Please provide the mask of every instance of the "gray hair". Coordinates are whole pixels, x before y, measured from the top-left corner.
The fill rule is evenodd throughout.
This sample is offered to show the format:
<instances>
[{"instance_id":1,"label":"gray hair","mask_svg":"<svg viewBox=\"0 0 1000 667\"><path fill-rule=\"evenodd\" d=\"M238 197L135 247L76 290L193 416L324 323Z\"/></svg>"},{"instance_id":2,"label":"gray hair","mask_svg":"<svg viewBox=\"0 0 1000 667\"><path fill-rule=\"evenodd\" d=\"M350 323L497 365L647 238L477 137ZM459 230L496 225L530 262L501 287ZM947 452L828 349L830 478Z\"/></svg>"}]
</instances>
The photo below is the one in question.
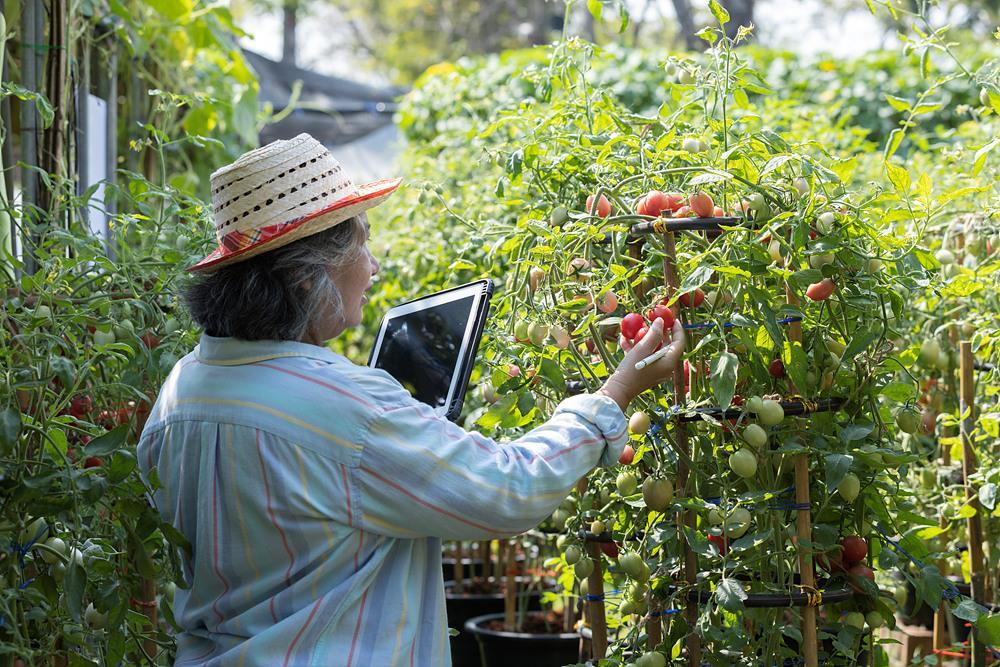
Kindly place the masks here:
<instances>
[{"instance_id":1,"label":"gray hair","mask_svg":"<svg viewBox=\"0 0 1000 667\"><path fill-rule=\"evenodd\" d=\"M338 318L343 308L340 292L330 277L329 270L343 266L356 259L363 248L367 235L367 228L361 217L356 216L325 230L246 260L223 267L214 272L193 279L184 289L183 300L194 321L210 336L234 337L246 340L302 340L309 328L330 307Z\"/></svg>"}]
</instances>

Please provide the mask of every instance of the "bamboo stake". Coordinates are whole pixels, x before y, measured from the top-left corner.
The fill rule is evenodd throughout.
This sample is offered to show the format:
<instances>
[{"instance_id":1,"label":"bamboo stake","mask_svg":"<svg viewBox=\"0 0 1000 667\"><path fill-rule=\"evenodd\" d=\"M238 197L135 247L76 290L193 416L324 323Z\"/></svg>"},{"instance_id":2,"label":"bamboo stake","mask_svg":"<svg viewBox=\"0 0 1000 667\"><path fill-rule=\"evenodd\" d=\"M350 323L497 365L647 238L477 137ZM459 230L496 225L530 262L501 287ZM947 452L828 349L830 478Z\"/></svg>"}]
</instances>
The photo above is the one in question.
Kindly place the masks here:
<instances>
[{"instance_id":1,"label":"bamboo stake","mask_svg":"<svg viewBox=\"0 0 1000 667\"><path fill-rule=\"evenodd\" d=\"M8 210L10 200L8 193L4 171L5 165L9 164L7 151L10 141L8 135L10 131L9 118L9 100L5 97L3 101L4 106L1 123L3 135L3 149L0 153L0 278L3 278L5 283L9 281L11 285L16 275L12 263L7 260L5 253L10 252L13 256L14 250L12 243L13 236L10 216ZM6 22L2 13L0 13L0 81L4 81L4 68L6 57Z\"/></svg>"},{"instance_id":2,"label":"bamboo stake","mask_svg":"<svg viewBox=\"0 0 1000 667\"><path fill-rule=\"evenodd\" d=\"M801 587L807 591L815 588L815 574L811 550L803 545L810 543L812 538L811 525L809 462L807 454L799 454L794 457L795 493L795 501L806 508L797 510L796 529L796 545L798 550ZM804 606L802 619L803 655L806 667L818 667L818 644L816 622L816 606ZM802 343L802 330L800 321L789 324L788 335L789 341ZM799 302L797 297L786 283L786 302L792 306L797 306Z\"/></svg>"},{"instance_id":3,"label":"bamboo stake","mask_svg":"<svg viewBox=\"0 0 1000 667\"><path fill-rule=\"evenodd\" d=\"M23 223L22 248L25 273L34 274L38 268L34 257L34 240L29 231L36 216L35 207L38 201L38 176L34 169L38 164L37 137L39 117L34 104L26 102L20 102L21 128L20 160L23 165L21 171ZM41 13L43 9L39 0L26 0L21 8L21 85L30 90L40 90L37 64L35 51L43 36L37 29L36 14Z\"/></svg>"},{"instance_id":4,"label":"bamboo stake","mask_svg":"<svg viewBox=\"0 0 1000 667\"><path fill-rule=\"evenodd\" d=\"M688 601L685 610L685 616L688 626L688 633L686 639L687 661L688 667L700 667L702 652L700 638L695 632L698 616L698 601ZM676 239L674 233L670 232L663 235L665 251L662 263L667 296L671 297L680 285L676 264ZM688 586L694 587L697 577L697 557L682 531L679 538L684 546L684 577ZM685 382L683 371L683 361L679 358L673 372L674 390L674 405L682 405L686 399L684 390ZM677 464L677 493L686 495L689 476L689 469L683 457ZM676 439L679 448L686 456L690 456L690 446L686 424L679 421L676 425ZM684 510L678 514L678 524L694 528L696 520L693 510Z\"/></svg>"},{"instance_id":5,"label":"bamboo stake","mask_svg":"<svg viewBox=\"0 0 1000 667\"><path fill-rule=\"evenodd\" d=\"M932 643L934 650L944 650L950 643L949 633L947 621L948 607L947 603L943 599L934 614ZM945 559L939 559L935 562L940 572L944 571ZM949 522L942 516L939 521L940 528L946 528Z\"/></svg>"},{"instance_id":6,"label":"bamboo stake","mask_svg":"<svg viewBox=\"0 0 1000 667\"><path fill-rule=\"evenodd\" d=\"M517 597L517 587L516 546L512 540L506 540L506 544L508 552L506 575L504 584L505 598L505 630L512 632L516 630L515 618Z\"/></svg>"},{"instance_id":7,"label":"bamboo stake","mask_svg":"<svg viewBox=\"0 0 1000 667\"><path fill-rule=\"evenodd\" d=\"M588 612L590 625L592 633L592 656L594 660L601 660L606 656L608 640L604 601L604 593L603 570L600 546L595 542L586 542L586 550L594 565L593 571L588 577Z\"/></svg>"},{"instance_id":8,"label":"bamboo stake","mask_svg":"<svg viewBox=\"0 0 1000 667\"><path fill-rule=\"evenodd\" d=\"M151 633L155 633L157 629L157 615L156 592L155 582L150 579L143 579L142 583L143 599L142 606L142 612L148 619ZM143 642L143 648L146 654L154 658L154 663L158 648L158 644L150 637L146 637Z\"/></svg>"},{"instance_id":9,"label":"bamboo stake","mask_svg":"<svg viewBox=\"0 0 1000 667\"><path fill-rule=\"evenodd\" d=\"M974 361L970 341L961 341L960 346L960 392L961 436L963 448L963 475L967 502L975 511L968 519L968 535L970 560L972 597L975 602L982 604L985 600L984 558L982 544L981 508L979 503L977 491L970 482L970 477L976 472L977 464L976 457L972 442L972 433L975 427L974 380ZM974 630L971 635L972 667L985 667L986 663L985 647Z\"/></svg>"}]
</instances>

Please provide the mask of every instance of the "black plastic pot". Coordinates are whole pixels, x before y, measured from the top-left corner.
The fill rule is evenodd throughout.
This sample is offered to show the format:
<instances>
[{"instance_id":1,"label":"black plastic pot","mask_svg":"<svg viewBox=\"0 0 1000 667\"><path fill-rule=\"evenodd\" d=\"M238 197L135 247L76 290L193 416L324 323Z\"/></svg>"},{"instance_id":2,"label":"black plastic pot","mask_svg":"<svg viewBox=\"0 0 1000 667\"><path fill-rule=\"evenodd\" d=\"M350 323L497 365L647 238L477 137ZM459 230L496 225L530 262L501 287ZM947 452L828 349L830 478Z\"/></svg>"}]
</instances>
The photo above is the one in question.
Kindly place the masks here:
<instances>
[{"instance_id":1,"label":"black plastic pot","mask_svg":"<svg viewBox=\"0 0 1000 667\"><path fill-rule=\"evenodd\" d=\"M450 638L452 658L452 667L481 667L479 646L471 632L465 631L465 624L469 619L487 614L499 614L502 618L504 610L504 595L502 591L494 593L453 593L454 582L448 580L445 584L447 618L449 627L459 630L459 635ZM525 604L528 611L536 611L541 609L540 600L540 592L536 590L521 590L519 594L518 606ZM518 577L519 583L523 579Z\"/></svg>"},{"instance_id":2,"label":"black plastic pot","mask_svg":"<svg viewBox=\"0 0 1000 667\"><path fill-rule=\"evenodd\" d=\"M580 637L576 632L553 634L533 634L490 630L484 627L489 621L502 620L504 616L503 612L470 618L465 625L466 631L475 636L479 644L482 658L480 667L508 667L514 665L518 667L560 667L578 662L580 643Z\"/></svg>"}]
</instances>

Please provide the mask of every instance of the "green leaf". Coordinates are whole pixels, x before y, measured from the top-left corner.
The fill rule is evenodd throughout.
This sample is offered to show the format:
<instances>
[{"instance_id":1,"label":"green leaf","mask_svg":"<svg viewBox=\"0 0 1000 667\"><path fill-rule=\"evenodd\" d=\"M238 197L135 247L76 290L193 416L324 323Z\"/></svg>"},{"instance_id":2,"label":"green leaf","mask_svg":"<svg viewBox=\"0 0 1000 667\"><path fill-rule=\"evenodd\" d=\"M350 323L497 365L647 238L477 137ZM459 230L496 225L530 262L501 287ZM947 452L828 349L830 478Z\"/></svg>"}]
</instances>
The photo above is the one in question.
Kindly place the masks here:
<instances>
[{"instance_id":1,"label":"green leaf","mask_svg":"<svg viewBox=\"0 0 1000 667\"><path fill-rule=\"evenodd\" d=\"M974 157L973 168L973 175L977 177L985 164L986 158L991 151L998 145L1000 145L1000 138L995 138L977 151Z\"/></svg>"},{"instance_id":2,"label":"green leaf","mask_svg":"<svg viewBox=\"0 0 1000 667\"><path fill-rule=\"evenodd\" d=\"M735 579L731 578L725 578L719 585L715 592L715 596L720 606L727 610L735 612L740 611L743 607L743 601L747 598L747 594L743 588L742 583Z\"/></svg>"},{"instance_id":3,"label":"green leaf","mask_svg":"<svg viewBox=\"0 0 1000 667\"><path fill-rule=\"evenodd\" d=\"M880 390L880 394L894 401L902 403L913 400L916 396L916 388L912 383L896 382L891 382Z\"/></svg>"},{"instance_id":4,"label":"green leaf","mask_svg":"<svg viewBox=\"0 0 1000 667\"><path fill-rule=\"evenodd\" d=\"M784 341L782 348L782 360L785 366L786 371L794 384L798 387L807 387L808 358L800 342L796 341Z\"/></svg>"},{"instance_id":5,"label":"green leaf","mask_svg":"<svg viewBox=\"0 0 1000 667\"><path fill-rule=\"evenodd\" d=\"M724 410L730 406L734 394L739 364L738 358L730 352L722 352L713 362L712 374L710 383L718 405Z\"/></svg>"},{"instance_id":6,"label":"green leaf","mask_svg":"<svg viewBox=\"0 0 1000 667\"><path fill-rule=\"evenodd\" d=\"M20 412L11 406L0 412L0 454L5 455L9 454L16 444L20 434L22 425Z\"/></svg>"},{"instance_id":7,"label":"green leaf","mask_svg":"<svg viewBox=\"0 0 1000 667\"><path fill-rule=\"evenodd\" d=\"M761 532L750 535L746 535L733 542L730 546L730 552L739 552L749 550L767 541L771 535L771 529L769 528Z\"/></svg>"},{"instance_id":8,"label":"green leaf","mask_svg":"<svg viewBox=\"0 0 1000 667\"><path fill-rule=\"evenodd\" d=\"M709 9L713 15L720 24L720 26L725 26L730 20L730 16L727 10L723 7L715 0L709 0Z\"/></svg>"},{"instance_id":9,"label":"green leaf","mask_svg":"<svg viewBox=\"0 0 1000 667\"><path fill-rule=\"evenodd\" d=\"M601 0L587 0L587 6L588 10L595 20L599 21L602 15L603 7Z\"/></svg>"},{"instance_id":10,"label":"green leaf","mask_svg":"<svg viewBox=\"0 0 1000 667\"><path fill-rule=\"evenodd\" d=\"M689 527L685 526L683 529L689 546L696 554L704 556L710 556L713 552L712 545L701 533L697 533Z\"/></svg>"},{"instance_id":11,"label":"green leaf","mask_svg":"<svg viewBox=\"0 0 1000 667\"><path fill-rule=\"evenodd\" d=\"M864 439L874 431L874 424L849 424L841 429L840 438L845 443Z\"/></svg>"},{"instance_id":12,"label":"green leaf","mask_svg":"<svg viewBox=\"0 0 1000 667\"><path fill-rule=\"evenodd\" d=\"M906 112L911 109L911 104L908 100L888 94L885 94L885 98L895 111Z\"/></svg>"},{"instance_id":13,"label":"green leaf","mask_svg":"<svg viewBox=\"0 0 1000 667\"><path fill-rule=\"evenodd\" d=\"M63 583L66 597L66 606L72 618L78 622L82 620L83 602L87 579L86 570L71 555L66 566L65 578Z\"/></svg>"},{"instance_id":14,"label":"green leaf","mask_svg":"<svg viewBox=\"0 0 1000 667\"><path fill-rule=\"evenodd\" d=\"M86 445L85 451L88 456L105 456L121 448L124 444L130 427L128 423L120 425L96 438Z\"/></svg>"},{"instance_id":15,"label":"green leaf","mask_svg":"<svg viewBox=\"0 0 1000 667\"><path fill-rule=\"evenodd\" d=\"M892 130L886 144L883 154L883 161L888 164L889 159L895 154L902 142L905 136L904 130L897 128Z\"/></svg>"},{"instance_id":16,"label":"green leaf","mask_svg":"<svg viewBox=\"0 0 1000 667\"><path fill-rule=\"evenodd\" d=\"M831 489L836 488L850 469L854 458L850 455L833 453L825 457L826 486Z\"/></svg>"},{"instance_id":17,"label":"green leaf","mask_svg":"<svg viewBox=\"0 0 1000 667\"><path fill-rule=\"evenodd\" d=\"M992 613L979 616L974 623L976 635L984 644L991 645L995 645L1000 644L1000 614Z\"/></svg>"},{"instance_id":18,"label":"green leaf","mask_svg":"<svg viewBox=\"0 0 1000 667\"><path fill-rule=\"evenodd\" d=\"M830 167L831 171L838 176L842 183L848 183L857 169L857 159L853 157L839 161Z\"/></svg>"},{"instance_id":19,"label":"green leaf","mask_svg":"<svg viewBox=\"0 0 1000 667\"><path fill-rule=\"evenodd\" d=\"M841 362L845 367L849 366L850 362L859 354L864 351L881 336L881 329L875 329L862 332L855 336L845 350L841 358Z\"/></svg>"},{"instance_id":20,"label":"green leaf","mask_svg":"<svg viewBox=\"0 0 1000 667\"><path fill-rule=\"evenodd\" d=\"M889 180L900 193L905 193L909 189L911 182L910 176L907 170L903 167L894 164L890 162L886 162L886 169Z\"/></svg>"},{"instance_id":21,"label":"green leaf","mask_svg":"<svg viewBox=\"0 0 1000 667\"><path fill-rule=\"evenodd\" d=\"M985 507L992 511L995 507L996 501L997 485L994 483L985 483L979 490L978 494L980 503Z\"/></svg>"}]
</instances>

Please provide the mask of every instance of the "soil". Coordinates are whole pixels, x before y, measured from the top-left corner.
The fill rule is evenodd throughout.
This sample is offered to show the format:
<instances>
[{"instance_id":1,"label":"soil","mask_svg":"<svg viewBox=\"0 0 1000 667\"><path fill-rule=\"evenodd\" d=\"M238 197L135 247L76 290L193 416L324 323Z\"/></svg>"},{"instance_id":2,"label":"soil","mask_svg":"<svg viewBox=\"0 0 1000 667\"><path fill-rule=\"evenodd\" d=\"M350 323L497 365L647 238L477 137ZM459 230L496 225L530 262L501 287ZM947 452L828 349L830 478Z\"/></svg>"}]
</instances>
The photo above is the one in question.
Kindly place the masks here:
<instances>
[{"instance_id":1,"label":"soil","mask_svg":"<svg viewBox=\"0 0 1000 667\"><path fill-rule=\"evenodd\" d=\"M559 634L563 632L563 620L561 616L553 612L535 612L527 615L524 622L516 631L529 634ZM484 624L484 628L494 631L504 631L504 623L503 619L497 619Z\"/></svg>"},{"instance_id":2,"label":"soil","mask_svg":"<svg viewBox=\"0 0 1000 667\"><path fill-rule=\"evenodd\" d=\"M504 588L498 585L493 581L477 578L477 579L464 581L461 593L456 592L453 587L449 592L450 595L461 595L466 594L477 595L492 594L501 592Z\"/></svg>"}]
</instances>

